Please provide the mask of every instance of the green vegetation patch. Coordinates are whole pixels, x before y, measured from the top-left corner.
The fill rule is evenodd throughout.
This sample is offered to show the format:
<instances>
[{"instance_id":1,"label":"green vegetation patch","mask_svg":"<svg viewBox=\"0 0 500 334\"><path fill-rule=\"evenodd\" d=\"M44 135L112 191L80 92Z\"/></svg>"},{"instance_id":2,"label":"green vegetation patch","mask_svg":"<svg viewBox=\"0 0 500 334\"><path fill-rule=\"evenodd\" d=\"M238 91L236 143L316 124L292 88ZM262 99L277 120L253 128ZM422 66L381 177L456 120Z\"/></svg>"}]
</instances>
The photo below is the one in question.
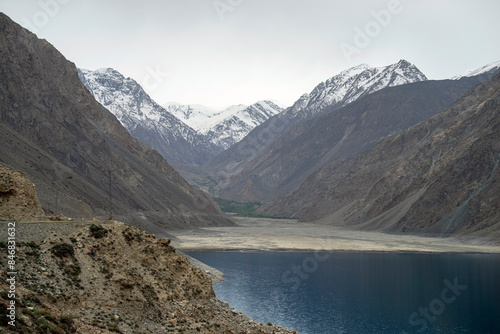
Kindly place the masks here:
<instances>
[{"instance_id":1,"label":"green vegetation patch","mask_svg":"<svg viewBox=\"0 0 500 334\"><path fill-rule=\"evenodd\" d=\"M254 212L263 204L259 201L243 202L238 202L217 197L213 198L219 205L222 211L235 214L241 216L248 216L252 217L257 216L261 216Z\"/></svg>"},{"instance_id":2,"label":"green vegetation patch","mask_svg":"<svg viewBox=\"0 0 500 334\"><path fill-rule=\"evenodd\" d=\"M71 244L63 243L62 244L58 244L54 246L51 248L51 252L56 256L61 258L64 257L74 257L75 252Z\"/></svg>"},{"instance_id":3,"label":"green vegetation patch","mask_svg":"<svg viewBox=\"0 0 500 334\"><path fill-rule=\"evenodd\" d=\"M288 217L278 217L263 215L255 212L264 204L258 201L244 202L239 202L231 200L221 198L217 197L213 197L214 201L217 202L223 212L232 213L237 216L248 217L264 218L287 219L291 219Z\"/></svg>"},{"instance_id":4,"label":"green vegetation patch","mask_svg":"<svg viewBox=\"0 0 500 334\"><path fill-rule=\"evenodd\" d=\"M96 238L96 239L105 237L108 233L108 230L99 225L93 224L89 227L90 235L90 236Z\"/></svg>"}]
</instances>

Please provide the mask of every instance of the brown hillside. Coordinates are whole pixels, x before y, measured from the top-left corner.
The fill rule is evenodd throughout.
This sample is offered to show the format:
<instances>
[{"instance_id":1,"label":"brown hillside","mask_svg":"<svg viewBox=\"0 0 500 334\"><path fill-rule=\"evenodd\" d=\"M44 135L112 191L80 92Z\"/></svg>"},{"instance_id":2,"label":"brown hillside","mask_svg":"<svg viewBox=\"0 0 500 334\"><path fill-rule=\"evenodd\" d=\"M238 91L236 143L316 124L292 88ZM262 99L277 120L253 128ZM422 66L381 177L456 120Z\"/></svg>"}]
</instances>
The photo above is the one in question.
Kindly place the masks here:
<instances>
[{"instance_id":1,"label":"brown hillside","mask_svg":"<svg viewBox=\"0 0 500 334\"><path fill-rule=\"evenodd\" d=\"M295 191L278 199L263 211L267 214L299 217L305 221L320 220L327 224L353 225L367 229L388 231L441 234L462 233L500 237L500 199L498 166L500 162L500 74L491 80L472 89L452 106L433 117L397 135L389 137L370 150L354 158L332 163L312 175Z\"/></svg>"},{"instance_id":2,"label":"brown hillside","mask_svg":"<svg viewBox=\"0 0 500 334\"><path fill-rule=\"evenodd\" d=\"M80 227L76 225L66 233L53 234L40 243L27 241L31 237L25 232L22 237L25 241L17 243L16 263L19 273L16 277L16 307L17 317L15 331L8 323L6 308L10 304L8 273L0 270L0 329L5 333L83 333L87 334L128 333L244 333L294 333L289 330L256 322L216 299L211 280L206 274L195 268L169 244L169 239L159 239L136 228L117 222L102 224L86 224ZM0 267L7 268L6 257L1 256ZM6 253L6 245L4 241L0 245L1 253ZM42 229L51 229L50 224L37 226Z\"/></svg>"},{"instance_id":3,"label":"brown hillside","mask_svg":"<svg viewBox=\"0 0 500 334\"><path fill-rule=\"evenodd\" d=\"M244 164L240 171L233 175L220 186L221 197L243 201L255 200L270 201L297 188L307 177L324 166L334 161L353 157L371 148L384 138L402 131L434 115L449 106L463 95L469 89L487 78L472 77L456 80L427 81L387 88L365 96L339 109L334 106L326 108L323 113L308 121L302 121L269 143Z\"/></svg>"},{"instance_id":4,"label":"brown hillside","mask_svg":"<svg viewBox=\"0 0 500 334\"><path fill-rule=\"evenodd\" d=\"M22 173L0 165L0 220L36 220L45 219L45 215L36 194L34 184Z\"/></svg>"},{"instance_id":5,"label":"brown hillside","mask_svg":"<svg viewBox=\"0 0 500 334\"><path fill-rule=\"evenodd\" d=\"M163 233L166 227L180 228L207 225L224 225L233 224L220 211L207 195L193 188L154 150L145 144L131 137L115 117L97 102L79 80L76 67L46 41L42 40L12 21L0 12L0 110L0 163L23 172L35 183L42 207L49 212L79 219L119 212L123 220L143 227L150 232ZM56 200L59 212L54 212ZM110 184L112 203L109 203Z\"/></svg>"}]
</instances>

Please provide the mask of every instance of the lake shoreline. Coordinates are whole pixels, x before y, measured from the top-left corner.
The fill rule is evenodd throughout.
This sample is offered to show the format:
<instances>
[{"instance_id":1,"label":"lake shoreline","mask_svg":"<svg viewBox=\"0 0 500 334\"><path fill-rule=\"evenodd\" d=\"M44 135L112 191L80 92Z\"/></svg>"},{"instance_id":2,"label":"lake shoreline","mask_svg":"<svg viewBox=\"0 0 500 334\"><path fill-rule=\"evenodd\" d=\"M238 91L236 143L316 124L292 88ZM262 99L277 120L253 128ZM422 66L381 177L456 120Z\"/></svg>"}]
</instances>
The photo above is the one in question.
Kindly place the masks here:
<instances>
[{"instance_id":1,"label":"lake shoreline","mask_svg":"<svg viewBox=\"0 0 500 334\"><path fill-rule=\"evenodd\" d=\"M474 237L461 236L445 237L434 237L411 235L401 235L376 232L352 230L340 227L298 222L297 220L257 218L233 217L238 225L234 227L211 227L192 230L182 230L169 232L174 236L172 242L173 246L180 250L221 250L284 251L367 252L398 253L435 253L496 254L500 253L500 245L497 240Z\"/></svg>"},{"instance_id":2,"label":"lake shoreline","mask_svg":"<svg viewBox=\"0 0 500 334\"><path fill-rule=\"evenodd\" d=\"M403 254L454 254L461 255L488 254L500 254L500 250L493 252L483 251L485 252L477 251L463 251L459 250L453 251L438 251L398 250L365 250L333 249L329 250L315 249L265 249L243 248L178 248L179 251L186 252L208 251L235 252L279 252L302 253L309 253L313 252L318 253L383 253L392 254L396 253Z\"/></svg>"}]
</instances>

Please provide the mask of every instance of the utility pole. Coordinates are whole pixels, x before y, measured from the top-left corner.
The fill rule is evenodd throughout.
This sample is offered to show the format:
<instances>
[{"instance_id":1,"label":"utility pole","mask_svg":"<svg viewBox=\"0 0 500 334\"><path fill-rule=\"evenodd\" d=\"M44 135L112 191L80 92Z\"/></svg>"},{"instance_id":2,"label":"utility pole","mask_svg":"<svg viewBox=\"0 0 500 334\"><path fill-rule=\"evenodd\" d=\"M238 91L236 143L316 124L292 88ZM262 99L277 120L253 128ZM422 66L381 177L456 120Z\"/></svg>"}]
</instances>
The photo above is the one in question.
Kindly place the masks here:
<instances>
[{"instance_id":1,"label":"utility pole","mask_svg":"<svg viewBox=\"0 0 500 334\"><path fill-rule=\"evenodd\" d=\"M56 190L55 197L55 210L54 214L57 218L58 213L57 215L58 209L58 190Z\"/></svg>"},{"instance_id":2,"label":"utility pole","mask_svg":"<svg viewBox=\"0 0 500 334\"><path fill-rule=\"evenodd\" d=\"M108 187L109 185L108 192L109 197L108 199L109 203L108 208L108 220L112 220L113 216L112 197L112 174L110 174L116 170L114 169L108 169L104 171L107 172L108 172Z\"/></svg>"}]
</instances>

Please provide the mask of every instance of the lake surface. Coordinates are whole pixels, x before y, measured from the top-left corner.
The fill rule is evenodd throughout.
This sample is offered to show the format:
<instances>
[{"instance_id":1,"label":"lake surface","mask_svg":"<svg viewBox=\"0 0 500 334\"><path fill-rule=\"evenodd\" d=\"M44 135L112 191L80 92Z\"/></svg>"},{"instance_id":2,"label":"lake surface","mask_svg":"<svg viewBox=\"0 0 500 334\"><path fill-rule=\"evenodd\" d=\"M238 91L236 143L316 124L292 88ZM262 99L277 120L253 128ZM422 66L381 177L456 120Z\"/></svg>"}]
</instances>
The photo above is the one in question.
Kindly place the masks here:
<instances>
[{"instance_id":1,"label":"lake surface","mask_svg":"<svg viewBox=\"0 0 500 334\"><path fill-rule=\"evenodd\" d=\"M308 334L337 333L398 333L449 333L500 334L500 254L438 254L392 253L243 251L185 251L190 255L211 266L224 272L225 282L213 286L218 298L227 302L234 308L261 322L272 322Z\"/></svg>"}]
</instances>

